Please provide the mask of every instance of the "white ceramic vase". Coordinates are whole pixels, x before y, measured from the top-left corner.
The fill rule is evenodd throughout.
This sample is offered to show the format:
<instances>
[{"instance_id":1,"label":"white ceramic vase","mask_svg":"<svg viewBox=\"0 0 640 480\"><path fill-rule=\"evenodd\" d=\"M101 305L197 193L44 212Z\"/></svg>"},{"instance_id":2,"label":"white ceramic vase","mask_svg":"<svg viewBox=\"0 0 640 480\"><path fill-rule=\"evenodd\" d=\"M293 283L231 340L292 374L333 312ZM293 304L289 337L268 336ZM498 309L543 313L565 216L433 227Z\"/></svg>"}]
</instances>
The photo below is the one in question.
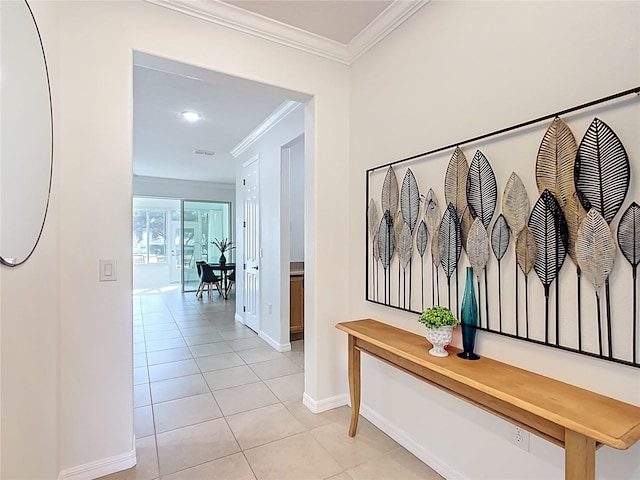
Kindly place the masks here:
<instances>
[{"instance_id":1,"label":"white ceramic vase","mask_svg":"<svg viewBox=\"0 0 640 480\"><path fill-rule=\"evenodd\" d=\"M426 328L426 339L434 346L428 353L437 357L445 357L449 355L445 348L452 340L453 326L443 326L438 328Z\"/></svg>"}]
</instances>

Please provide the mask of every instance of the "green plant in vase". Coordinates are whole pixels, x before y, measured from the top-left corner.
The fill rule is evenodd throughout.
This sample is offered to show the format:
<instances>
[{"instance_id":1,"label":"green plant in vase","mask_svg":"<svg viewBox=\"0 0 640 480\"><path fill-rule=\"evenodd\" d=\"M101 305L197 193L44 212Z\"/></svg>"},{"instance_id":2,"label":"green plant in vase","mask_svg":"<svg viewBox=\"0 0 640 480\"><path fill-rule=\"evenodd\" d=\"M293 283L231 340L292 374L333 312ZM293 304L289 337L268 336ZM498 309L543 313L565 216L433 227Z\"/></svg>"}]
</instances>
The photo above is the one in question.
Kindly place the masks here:
<instances>
[{"instance_id":1,"label":"green plant in vase","mask_svg":"<svg viewBox=\"0 0 640 480\"><path fill-rule=\"evenodd\" d=\"M449 356L445 348L451 341L452 337L453 328L460 324L460 320L456 318L448 308L440 306L433 306L423 311L418 318L418 322L424 324L426 328L426 339L434 346L429 352L432 356L443 357Z\"/></svg>"}]
</instances>

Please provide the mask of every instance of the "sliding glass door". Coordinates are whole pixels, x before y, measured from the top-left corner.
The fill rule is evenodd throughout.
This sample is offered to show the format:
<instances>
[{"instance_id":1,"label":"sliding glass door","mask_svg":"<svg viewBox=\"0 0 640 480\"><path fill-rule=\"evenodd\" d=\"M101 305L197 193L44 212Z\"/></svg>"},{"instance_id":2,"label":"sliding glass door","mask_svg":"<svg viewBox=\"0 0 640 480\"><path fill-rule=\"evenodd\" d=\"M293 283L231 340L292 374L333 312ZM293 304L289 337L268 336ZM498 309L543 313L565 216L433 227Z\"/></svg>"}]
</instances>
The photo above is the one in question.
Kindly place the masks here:
<instances>
[{"instance_id":1,"label":"sliding glass door","mask_svg":"<svg viewBox=\"0 0 640 480\"><path fill-rule=\"evenodd\" d=\"M183 255L182 282L183 292L195 291L200 283L196 267L196 261L205 261L211 263L217 262L220 256L220 252L212 242L216 239L221 240L225 238L231 240L230 204L219 202L189 201L185 200L182 204L182 247ZM234 250L226 254L228 263L234 261Z\"/></svg>"}]
</instances>

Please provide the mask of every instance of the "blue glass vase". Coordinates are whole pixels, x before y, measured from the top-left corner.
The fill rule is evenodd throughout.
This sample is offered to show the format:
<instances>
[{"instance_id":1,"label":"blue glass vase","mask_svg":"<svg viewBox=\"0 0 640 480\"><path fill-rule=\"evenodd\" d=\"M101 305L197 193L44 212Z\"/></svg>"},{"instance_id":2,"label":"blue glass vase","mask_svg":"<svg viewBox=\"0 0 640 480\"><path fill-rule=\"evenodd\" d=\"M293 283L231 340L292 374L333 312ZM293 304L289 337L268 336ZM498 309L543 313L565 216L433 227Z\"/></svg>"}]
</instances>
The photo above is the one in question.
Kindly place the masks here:
<instances>
[{"instance_id":1,"label":"blue glass vase","mask_svg":"<svg viewBox=\"0 0 640 480\"><path fill-rule=\"evenodd\" d=\"M473 269L467 266L465 287L461 309L461 324L463 340L463 352L458 353L458 357L468 360L476 360L480 358L473 350L475 345L476 329L478 325L478 308L473 281Z\"/></svg>"}]
</instances>

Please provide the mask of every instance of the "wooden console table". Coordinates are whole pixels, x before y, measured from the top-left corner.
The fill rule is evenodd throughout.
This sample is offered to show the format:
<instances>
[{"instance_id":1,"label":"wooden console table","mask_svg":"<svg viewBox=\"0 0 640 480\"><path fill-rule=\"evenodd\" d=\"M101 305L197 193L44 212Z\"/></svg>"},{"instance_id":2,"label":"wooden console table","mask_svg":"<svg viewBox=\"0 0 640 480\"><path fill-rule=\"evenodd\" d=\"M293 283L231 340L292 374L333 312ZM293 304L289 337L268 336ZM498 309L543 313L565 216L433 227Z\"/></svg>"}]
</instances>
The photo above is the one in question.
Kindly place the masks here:
<instances>
[{"instance_id":1,"label":"wooden console table","mask_svg":"<svg viewBox=\"0 0 640 480\"><path fill-rule=\"evenodd\" d=\"M359 414L361 391L360 352L365 352L444 391L479 407L565 449L565 478L569 480L594 480L596 476L595 459L596 449L603 445L625 450L640 439L640 407L623 402L484 357L477 361L465 361L454 355L442 358L429 355L426 338L371 319L336 324L337 328L348 334L349 378L352 414L348 435L353 437L356 433Z\"/></svg>"}]
</instances>

